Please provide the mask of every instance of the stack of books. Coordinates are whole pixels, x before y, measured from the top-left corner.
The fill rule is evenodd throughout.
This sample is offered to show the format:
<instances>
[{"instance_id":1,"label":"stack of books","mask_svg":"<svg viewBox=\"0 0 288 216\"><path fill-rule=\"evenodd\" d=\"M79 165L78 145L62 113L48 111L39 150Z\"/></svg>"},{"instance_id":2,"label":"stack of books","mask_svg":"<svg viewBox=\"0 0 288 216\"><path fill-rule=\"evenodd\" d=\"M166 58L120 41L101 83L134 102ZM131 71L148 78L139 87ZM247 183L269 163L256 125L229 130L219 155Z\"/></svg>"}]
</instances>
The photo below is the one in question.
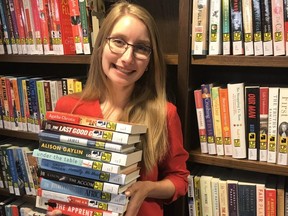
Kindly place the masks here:
<instances>
[{"instance_id":1,"label":"stack of books","mask_svg":"<svg viewBox=\"0 0 288 216\"><path fill-rule=\"evenodd\" d=\"M140 168L139 163L142 159L142 150L137 149L137 144L141 143L141 135L147 132L147 127L143 125L118 122L113 122L91 117L52 111L46 112L46 119L43 123L42 131L39 134L39 148L33 151L33 155L39 159L39 167L40 187L37 192L36 201L36 207L49 210L57 209L61 210L63 214L72 215L83 215L83 212L89 212L89 215L97 214L118 216L123 215L126 210L129 201L124 192L128 187L137 181L140 173Z\"/></svg>"}]
</instances>

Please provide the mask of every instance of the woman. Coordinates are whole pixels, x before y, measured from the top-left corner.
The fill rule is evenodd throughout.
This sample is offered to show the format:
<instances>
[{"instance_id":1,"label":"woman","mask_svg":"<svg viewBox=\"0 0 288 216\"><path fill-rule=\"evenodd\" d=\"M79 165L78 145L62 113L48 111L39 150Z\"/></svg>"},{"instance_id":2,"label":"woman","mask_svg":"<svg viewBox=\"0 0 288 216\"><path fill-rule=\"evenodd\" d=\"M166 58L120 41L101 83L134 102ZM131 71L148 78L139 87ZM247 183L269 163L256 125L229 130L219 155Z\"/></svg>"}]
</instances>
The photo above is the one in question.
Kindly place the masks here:
<instances>
[{"instance_id":1,"label":"woman","mask_svg":"<svg viewBox=\"0 0 288 216\"><path fill-rule=\"evenodd\" d=\"M84 90L81 94L63 97L57 102L56 111L72 113L128 122L148 125L148 131L143 139L140 147L143 151L143 162L141 166L141 175L138 181L127 189L125 193L130 199L125 216L163 216L163 203L169 203L186 194L188 184L187 177L189 173L185 166L189 154L184 150L180 120L175 106L167 101L165 90L165 64L156 25L150 14L142 7L122 1L115 4L103 22L96 41L91 59L91 64Z\"/></svg>"}]
</instances>

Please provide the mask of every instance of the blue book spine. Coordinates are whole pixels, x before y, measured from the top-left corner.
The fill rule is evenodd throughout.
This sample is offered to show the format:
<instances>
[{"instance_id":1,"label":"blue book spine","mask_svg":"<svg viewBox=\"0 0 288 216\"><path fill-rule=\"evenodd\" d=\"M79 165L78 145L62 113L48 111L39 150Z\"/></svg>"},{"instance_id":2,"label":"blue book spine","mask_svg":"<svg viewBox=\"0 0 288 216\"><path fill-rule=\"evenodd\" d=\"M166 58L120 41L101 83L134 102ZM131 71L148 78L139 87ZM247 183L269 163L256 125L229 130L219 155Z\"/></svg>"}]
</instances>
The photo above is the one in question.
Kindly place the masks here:
<instances>
[{"instance_id":1,"label":"blue book spine","mask_svg":"<svg viewBox=\"0 0 288 216\"><path fill-rule=\"evenodd\" d=\"M0 12L1 18L3 29L4 35L4 39L6 46L7 50L7 54L12 54L12 50L11 41L10 32L8 30L8 25L7 16L5 14L4 3L3 1L5 0L0 0Z\"/></svg>"},{"instance_id":2,"label":"blue book spine","mask_svg":"<svg viewBox=\"0 0 288 216\"><path fill-rule=\"evenodd\" d=\"M37 79L40 79L38 78L33 78L29 79L29 91L30 91L32 115L34 127L34 132L39 132L40 127L39 129L40 124L39 122L40 118L38 106L38 99L36 83Z\"/></svg>"},{"instance_id":3,"label":"blue book spine","mask_svg":"<svg viewBox=\"0 0 288 216\"><path fill-rule=\"evenodd\" d=\"M27 131L27 128L25 112L25 105L26 107L24 100L24 95L22 81L24 79L26 79L26 77L17 77L18 92L20 105L20 114L21 118L20 116L21 121L20 122L20 126L21 130L26 131Z\"/></svg>"},{"instance_id":4,"label":"blue book spine","mask_svg":"<svg viewBox=\"0 0 288 216\"><path fill-rule=\"evenodd\" d=\"M99 191L93 189L87 188L81 186L69 184L57 181L50 180L43 178L42 178L40 182L40 187L45 190L48 190L56 192L61 193L77 196L84 197L84 198L93 199L104 202L109 202L122 205L126 205L128 200L125 194L113 194L105 192Z\"/></svg>"},{"instance_id":5,"label":"blue book spine","mask_svg":"<svg viewBox=\"0 0 288 216\"><path fill-rule=\"evenodd\" d=\"M99 171L88 168L71 165L55 161L45 159L41 159L40 162L40 167L47 170L64 173L67 174L76 176L80 176L84 178L92 179L94 180L105 181L122 185L125 184L125 179L126 175L124 174L116 174Z\"/></svg>"}]
</instances>

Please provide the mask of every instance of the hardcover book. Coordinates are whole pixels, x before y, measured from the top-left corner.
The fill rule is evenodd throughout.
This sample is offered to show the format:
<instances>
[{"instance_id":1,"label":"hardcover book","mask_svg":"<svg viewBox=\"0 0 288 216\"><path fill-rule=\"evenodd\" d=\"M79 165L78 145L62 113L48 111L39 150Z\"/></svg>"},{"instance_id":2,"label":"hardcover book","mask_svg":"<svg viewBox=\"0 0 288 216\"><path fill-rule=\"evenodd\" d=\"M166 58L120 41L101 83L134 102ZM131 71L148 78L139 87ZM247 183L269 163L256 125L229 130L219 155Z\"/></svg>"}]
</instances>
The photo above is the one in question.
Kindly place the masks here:
<instances>
[{"instance_id":1,"label":"hardcover book","mask_svg":"<svg viewBox=\"0 0 288 216\"><path fill-rule=\"evenodd\" d=\"M230 55L231 53L231 42L230 25L230 0L222 0L222 32L223 50L223 55Z\"/></svg>"},{"instance_id":2,"label":"hardcover book","mask_svg":"<svg viewBox=\"0 0 288 216\"><path fill-rule=\"evenodd\" d=\"M261 9L262 11L261 5L261 1L259 0L253 0L252 2L252 6L253 24L253 29L254 37L253 35L254 43L254 52L255 56L263 55L264 53L263 48L263 44L262 25L262 18Z\"/></svg>"},{"instance_id":3,"label":"hardcover book","mask_svg":"<svg viewBox=\"0 0 288 216\"><path fill-rule=\"evenodd\" d=\"M250 0L241 0L242 2L242 16L243 24L244 42L244 52L246 56L253 55L254 55L254 41L253 22L254 22L253 18L252 14L253 15L252 1Z\"/></svg>"},{"instance_id":4,"label":"hardcover book","mask_svg":"<svg viewBox=\"0 0 288 216\"><path fill-rule=\"evenodd\" d=\"M267 161L268 147L268 120L269 114L268 116L269 102L269 87L260 87L260 128L259 137L260 145L259 160L262 161Z\"/></svg>"},{"instance_id":5,"label":"hardcover book","mask_svg":"<svg viewBox=\"0 0 288 216\"><path fill-rule=\"evenodd\" d=\"M263 47L264 55L265 56L273 55L274 51L273 50L273 44L272 21L272 16L271 1L269 0L265 0L261 1L261 6L262 24L263 43Z\"/></svg>"}]
</instances>

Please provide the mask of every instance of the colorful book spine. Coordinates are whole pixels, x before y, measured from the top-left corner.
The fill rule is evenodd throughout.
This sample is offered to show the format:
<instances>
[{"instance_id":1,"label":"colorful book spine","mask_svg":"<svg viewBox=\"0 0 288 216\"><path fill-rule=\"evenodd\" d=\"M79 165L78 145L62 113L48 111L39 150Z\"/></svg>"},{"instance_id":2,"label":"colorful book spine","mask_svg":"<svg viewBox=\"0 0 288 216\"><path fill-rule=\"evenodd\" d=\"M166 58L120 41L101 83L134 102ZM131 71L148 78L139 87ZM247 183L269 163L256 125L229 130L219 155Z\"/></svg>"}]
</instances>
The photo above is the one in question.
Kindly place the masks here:
<instances>
[{"instance_id":1,"label":"colorful book spine","mask_svg":"<svg viewBox=\"0 0 288 216\"><path fill-rule=\"evenodd\" d=\"M48 190L56 192L60 192L66 194L77 196L80 196L86 198L98 200L98 201L109 202L122 205L126 205L128 201L128 200L125 194L113 194L105 192L98 191L93 189L87 188L80 186L65 183L57 181L50 180L42 178L41 177L40 183L40 187L45 190Z\"/></svg>"},{"instance_id":2,"label":"colorful book spine","mask_svg":"<svg viewBox=\"0 0 288 216\"><path fill-rule=\"evenodd\" d=\"M114 164L122 166L129 166L133 164L141 161L142 157L142 150L135 151L127 154L125 154L114 152L99 150L92 148L87 147L73 144L56 142L50 141L46 141L40 140L39 143L39 149L40 151L44 151L56 153L63 155L76 157L108 163Z\"/></svg>"},{"instance_id":3,"label":"colorful book spine","mask_svg":"<svg viewBox=\"0 0 288 216\"><path fill-rule=\"evenodd\" d=\"M84 54L91 54L91 31L89 28L88 21L88 17L86 6L86 0L79 0L79 4L80 12L81 23L83 39L83 46Z\"/></svg>"},{"instance_id":4,"label":"colorful book spine","mask_svg":"<svg viewBox=\"0 0 288 216\"><path fill-rule=\"evenodd\" d=\"M40 125L41 127L43 120L44 122L45 113L46 115L46 108L44 92L44 80L37 80L36 82L37 96L38 103L39 115Z\"/></svg>"},{"instance_id":5,"label":"colorful book spine","mask_svg":"<svg viewBox=\"0 0 288 216\"><path fill-rule=\"evenodd\" d=\"M36 54L44 54L43 45L43 37L42 39L43 34L41 31L41 22L39 6L39 1L37 0L30 0L31 4L31 11L33 16L34 24L35 43Z\"/></svg>"},{"instance_id":6,"label":"colorful book spine","mask_svg":"<svg viewBox=\"0 0 288 216\"><path fill-rule=\"evenodd\" d=\"M244 52L246 56L253 55L254 55L254 40L253 35L254 37L253 26L253 22L254 22L252 14L253 14L252 1L250 0L242 0L242 17L243 23L244 41Z\"/></svg>"},{"instance_id":7,"label":"colorful book spine","mask_svg":"<svg viewBox=\"0 0 288 216\"><path fill-rule=\"evenodd\" d=\"M238 182L237 180L233 180L229 179L231 180L227 180L228 200L228 215L238 215L239 208L238 203Z\"/></svg>"},{"instance_id":8,"label":"colorful book spine","mask_svg":"<svg viewBox=\"0 0 288 216\"><path fill-rule=\"evenodd\" d=\"M269 96L268 121L268 151L267 162L272 163L276 163L277 161L277 153L278 133L278 121L279 101L279 87L269 87Z\"/></svg>"},{"instance_id":9,"label":"colorful book spine","mask_svg":"<svg viewBox=\"0 0 288 216\"><path fill-rule=\"evenodd\" d=\"M273 50L273 43L272 22L272 18L271 1L269 0L265 0L261 1L261 6L262 24L263 43L263 47L264 55L265 56L273 55L274 51Z\"/></svg>"},{"instance_id":10,"label":"colorful book spine","mask_svg":"<svg viewBox=\"0 0 288 216\"><path fill-rule=\"evenodd\" d=\"M31 103L30 118L32 120L31 123L31 131L38 133L40 128L40 120L38 104L39 104L37 92L37 80L38 80L42 79L38 77L34 77L29 79L29 92L28 96L29 96L28 100L30 99L29 103Z\"/></svg>"},{"instance_id":11,"label":"colorful book spine","mask_svg":"<svg viewBox=\"0 0 288 216\"><path fill-rule=\"evenodd\" d=\"M4 46L5 41L4 40L4 34L2 22L1 17L0 15L0 53L1 55L6 53L6 46Z\"/></svg>"},{"instance_id":12,"label":"colorful book spine","mask_svg":"<svg viewBox=\"0 0 288 216\"><path fill-rule=\"evenodd\" d=\"M46 115L47 111L52 111L52 101L51 90L50 81L48 80L44 80L43 84L44 90L44 99L46 108L45 115L44 114L43 119L46 119Z\"/></svg>"},{"instance_id":13,"label":"colorful book spine","mask_svg":"<svg viewBox=\"0 0 288 216\"><path fill-rule=\"evenodd\" d=\"M259 102L260 101L259 94L259 86L245 86L245 97L246 113L245 111L246 117L246 135L247 145L248 149L247 150L248 160L259 160L259 148L260 144L259 139L260 121Z\"/></svg>"},{"instance_id":14,"label":"colorful book spine","mask_svg":"<svg viewBox=\"0 0 288 216\"><path fill-rule=\"evenodd\" d=\"M231 131L232 151L232 157L235 158L247 158L246 149L245 124L245 118L244 111L245 107L244 98L244 83L231 83L227 85L228 91L229 108L230 118Z\"/></svg>"},{"instance_id":15,"label":"colorful book spine","mask_svg":"<svg viewBox=\"0 0 288 216\"><path fill-rule=\"evenodd\" d=\"M207 135L208 153L211 154L217 154L216 149L217 151L216 147L214 133L213 117L212 110L212 105L211 92L212 84L203 84L201 85L202 95L203 105L204 109L205 125Z\"/></svg>"},{"instance_id":16,"label":"colorful book spine","mask_svg":"<svg viewBox=\"0 0 288 216\"><path fill-rule=\"evenodd\" d=\"M68 203L72 205L76 205L89 207L101 209L107 211L112 211L116 213L123 213L127 210L127 205L120 205L112 203L103 202L96 200L75 196L70 195L56 192L53 192L48 190L44 190L40 188L39 188L37 192L37 196L45 198L50 200L51 199L59 201L64 201L62 202Z\"/></svg>"},{"instance_id":17,"label":"colorful book spine","mask_svg":"<svg viewBox=\"0 0 288 216\"><path fill-rule=\"evenodd\" d=\"M255 56L263 55L264 54L263 47L263 43L262 26L262 22L261 5L261 1L259 0L254 0L252 1L252 5L253 25L253 29L254 37L253 35L254 43L254 52Z\"/></svg>"},{"instance_id":18,"label":"colorful book spine","mask_svg":"<svg viewBox=\"0 0 288 216\"><path fill-rule=\"evenodd\" d=\"M285 55L285 50L284 31L284 1L282 0L271 0L272 22L272 26L273 38L272 36L273 42L274 56Z\"/></svg>"},{"instance_id":19,"label":"colorful book spine","mask_svg":"<svg viewBox=\"0 0 288 216\"><path fill-rule=\"evenodd\" d=\"M7 16L5 14L5 9L4 0L0 0L0 12L2 24L3 29L4 41L6 45L7 53L8 54L12 54L12 50L11 39L10 31L8 31L8 23Z\"/></svg>"},{"instance_id":20,"label":"colorful book spine","mask_svg":"<svg viewBox=\"0 0 288 216\"><path fill-rule=\"evenodd\" d=\"M210 1L210 5L209 10L210 10L209 17L209 55L217 55L222 54L222 34L221 15L221 1L223 0L212 0L214 1Z\"/></svg>"},{"instance_id":21,"label":"colorful book spine","mask_svg":"<svg viewBox=\"0 0 288 216\"><path fill-rule=\"evenodd\" d=\"M208 32L209 12L209 0L204 0L202 1L196 0L194 1L193 2L193 6L194 10L192 14L193 15L192 20L192 40L191 45L192 55L207 55L208 53Z\"/></svg>"},{"instance_id":22,"label":"colorful book spine","mask_svg":"<svg viewBox=\"0 0 288 216\"><path fill-rule=\"evenodd\" d=\"M5 9L8 23L8 31L10 31L11 42L12 48L12 54L18 54L18 49L17 42L15 42L19 39L18 35L18 30L17 26L15 13L14 8L14 4L13 1L9 0L4 0ZM12 7L12 13L10 9L10 4L13 4Z\"/></svg>"},{"instance_id":23,"label":"colorful book spine","mask_svg":"<svg viewBox=\"0 0 288 216\"><path fill-rule=\"evenodd\" d=\"M147 129L147 126L122 122L110 121L104 119L96 118L88 116L78 115L60 112L53 111L49 111L46 115L46 119L49 120L62 122L64 123L75 124L92 127L123 133L134 134L146 133Z\"/></svg>"},{"instance_id":24,"label":"colorful book spine","mask_svg":"<svg viewBox=\"0 0 288 216\"><path fill-rule=\"evenodd\" d=\"M13 113L14 120L15 130L22 130L21 124L21 118L20 101L20 97L18 93L18 88L17 77L15 77L10 79L11 89L9 90L13 91L11 93L12 97ZM14 94L14 98L13 96Z\"/></svg>"},{"instance_id":25,"label":"colorful book spine","mask_svg":"<svg viewBox=\"0 0 288 216\"><path fill-rule=\"evenodd\" d=\"M230 0L222 0L222 32L223 50L223 55L230 55L231 53L231 42L230 25Z\"/></svg>"},{"instance_id":26,"label":"colorful book spine","mask_svg":"<svg viewBox=\"0 0 288 216\"><path fill-rule=\"evenodd\" d=\"M27 54L26 46L25 41L25 33L21 15L20 6L19 1L14 0L14 1L12 0L13 4L11 4L10 5L10 10L12 14L14 10L16 25L17 27L18 37L16 40L17 47L18 51L18 54ZM11 3L11 0L10 1L10 3Z\"/></svg>"},{"instance_id":27,"label":"colorful book spine","mask_svg":"<svg viewBox=\"0 0 288 216\"><path fill-rule=\"evenodd\" d=\"M267 161L268 147L268 119L269 99L269 87L260 87L260 130L259 135L260 145L259 160L262 161Z\"/></svg>"},{"instance_id":28,"label":"colorful book spine","mask_svg":"<svg viewBox=\"0 0 288 216\"><path fill-rule=\"evenodd\" d=\"M27 26L27 33L28 39L27 37L28 49L28 54L33 54L31 55L37 54L36 44L36 40L34 23L34 19L32 10L32 6L30 0L23 0L23 7L24 9Z\"/></svg>"},{"instance_id":29,"label":"colorful book spine","mask_svg":"<svg viewBox=\"0 0 288 216\"><path fill-rule=\"evenodd\" d=\"M121 144L132 144L140 142L140 135L138 134L133 135L131 134L126 134L113 131L103 130L95 128L78 125L75 125L66 123L51 121L49 121L48 120L43 122L43 127L42 129L50 131L59 132L73 136L77 136L83 138L100 140L101 141L106 141L113 142Z\"/></svg>"},{"instance_id":30,"label":"colorful book spine","mask_svg":"<svg viewBox=\"0 0 288 216\"><path fill-rule=\"evenodd\" d=\"M244 54L244 46L243 31L242 12L242 0L230 0L231 14L231 31L232 45L233 55L240 55Z\"/></svg>"},{"instance_id":31,"label":"colorful book spine","mask_svg":"<svg viewBox=\"0 0 288 216\"><path fill-rule=\"evenodd\" d=\"M195 103L197 118L198 128L200 144L201 153L208 153L208 148L206 130L205 125L204 110L202 98L202 94L201 89L196 89L198 90L194 90L194 95Z\"/></svg>"}]
</instances>

